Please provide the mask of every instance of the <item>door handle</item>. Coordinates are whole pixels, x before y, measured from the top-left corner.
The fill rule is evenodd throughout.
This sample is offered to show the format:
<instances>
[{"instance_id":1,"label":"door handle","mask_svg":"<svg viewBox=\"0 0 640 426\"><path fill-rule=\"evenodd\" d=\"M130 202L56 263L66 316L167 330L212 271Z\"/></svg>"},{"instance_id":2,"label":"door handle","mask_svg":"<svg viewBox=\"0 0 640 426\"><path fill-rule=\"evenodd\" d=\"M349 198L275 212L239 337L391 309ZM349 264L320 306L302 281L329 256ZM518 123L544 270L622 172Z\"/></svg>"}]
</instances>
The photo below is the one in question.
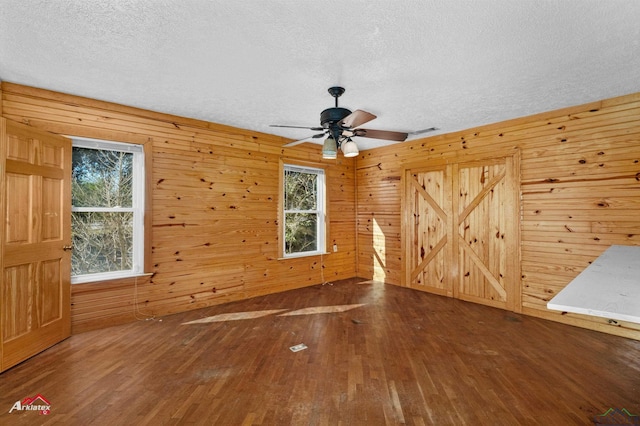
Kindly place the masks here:
<instances>
[{"instance_id":1,"label":"door handle","mask_svg":"<svg viewBox=\"0 0 640 426\"><path fill-rule=\"evenodd\" d=\"M66 245L62 247L64 251L69 251L73 250L73 246L71 245Z\"/></svg>"}]
</instances>

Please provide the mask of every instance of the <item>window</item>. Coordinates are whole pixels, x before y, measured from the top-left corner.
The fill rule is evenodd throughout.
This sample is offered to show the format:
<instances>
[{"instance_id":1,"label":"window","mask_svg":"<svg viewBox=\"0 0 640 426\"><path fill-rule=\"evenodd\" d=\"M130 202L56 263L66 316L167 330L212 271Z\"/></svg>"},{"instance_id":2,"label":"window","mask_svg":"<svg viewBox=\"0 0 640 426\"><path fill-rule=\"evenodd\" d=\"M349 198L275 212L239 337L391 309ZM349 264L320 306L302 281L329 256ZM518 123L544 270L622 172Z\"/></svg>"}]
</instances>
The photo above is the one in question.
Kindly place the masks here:
<instances>
[{"instance_id":1,"label":"window","mask_svg":"<svg viewBox=\"0 0 640 426\"><path fill-rule=\"evenodd\" d=\"M74 248L72 254L72 283L78 283L124 277L143 273L144 241L144 155L142 145L129 144L78 138L73 138L72 163L72 240Z\"/></svg>"},{"instance_id":2,"label":"window","mask_svg":"<svg viewBox=\"0 0 640 426\"><path fill-rule=\"evenodd\" d=\"M283 253L284 257L294 257L324 253L325 249L325 175L323 169L314 168L285 164L283 176Z\"/></svg>"}]
</instances>

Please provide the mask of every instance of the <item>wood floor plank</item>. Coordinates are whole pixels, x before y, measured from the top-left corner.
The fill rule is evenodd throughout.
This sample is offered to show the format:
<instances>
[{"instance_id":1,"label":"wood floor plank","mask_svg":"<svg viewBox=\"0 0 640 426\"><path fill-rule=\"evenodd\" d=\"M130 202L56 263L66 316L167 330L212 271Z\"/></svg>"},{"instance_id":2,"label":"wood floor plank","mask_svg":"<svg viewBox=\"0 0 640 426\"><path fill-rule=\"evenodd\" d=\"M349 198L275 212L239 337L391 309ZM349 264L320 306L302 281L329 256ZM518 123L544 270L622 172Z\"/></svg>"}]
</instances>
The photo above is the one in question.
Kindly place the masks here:
<instances>
[{"instance_id":1,"label":"wood floor plank","mask_svg":"<svg viewBox=\"0 0 640 426\"><path fill-rule=\"evenodd\" d=\"M0 375L0 424L129 425L187 424L254 425L328 425L593 424L595 417L614 407L640 415L640 342L390 285L354 279L304 288L76 335ZM47 416L25 411L8 413L16 401L41 394L51 402L51 413ZM224 321L185 323L217 315L271 310L274 314ZM294 353L288 348L303 342L308 348ZM308 309L292 316L287 313L308 308L332 306L336 309Z\"/></svg>"}]
</instances>

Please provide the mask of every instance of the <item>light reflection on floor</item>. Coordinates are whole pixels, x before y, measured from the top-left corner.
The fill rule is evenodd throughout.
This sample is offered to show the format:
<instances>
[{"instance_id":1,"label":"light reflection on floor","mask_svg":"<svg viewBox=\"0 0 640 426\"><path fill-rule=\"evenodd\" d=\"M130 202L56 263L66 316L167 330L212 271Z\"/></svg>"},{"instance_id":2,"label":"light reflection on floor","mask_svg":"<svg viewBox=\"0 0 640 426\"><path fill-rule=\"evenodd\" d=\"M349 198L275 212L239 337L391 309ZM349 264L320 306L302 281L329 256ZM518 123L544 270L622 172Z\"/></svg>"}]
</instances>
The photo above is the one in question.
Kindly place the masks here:
<instances>
[{"instance_id":1,"label":"light reflection on floor","mask_svg":"<svg viewBox=\"0 0 640 426\"><path fill-rule=\"evenodd\" d=\"M216 322L232 321L237 320L249 319L258 318L270 315L279 313L287 310L288 309L279 309L275 310L270 310L256 311L246 312L228 313L211 316L188 322L183 323L183 325L190 324L196 324Z\"/></svg>"},{"instance_id":2,"label":"light reflection on floor","mask_svg":"<svg viewBox=\"0 0 640 426\"><path fill-rule=\"evenodd\" d=\"M327 306L311 307L297 310L278 315L281 316L285 316L304 315L326 313L335 313L348 311L365 305L363 304L353 304L351 305L341 305Z\"/></svg>"},{"instance_id":3,"label":"light reflection on floor","mask_svg":"<svg viewBox=\"0 0 640 426\"><path fill-rule=\"evenodd\" d=\"M286 309L278 309L274 310L268 310L230 313L220 314L183 323L183 325L230 321L259 318L270 315L274 315L288 310ZM289 316L304 315L345 312L357 308L364 306L364 304L353 304L349 305L320 306L305 308L280 314L279 316Z\"/></svg>"}]
</instances>

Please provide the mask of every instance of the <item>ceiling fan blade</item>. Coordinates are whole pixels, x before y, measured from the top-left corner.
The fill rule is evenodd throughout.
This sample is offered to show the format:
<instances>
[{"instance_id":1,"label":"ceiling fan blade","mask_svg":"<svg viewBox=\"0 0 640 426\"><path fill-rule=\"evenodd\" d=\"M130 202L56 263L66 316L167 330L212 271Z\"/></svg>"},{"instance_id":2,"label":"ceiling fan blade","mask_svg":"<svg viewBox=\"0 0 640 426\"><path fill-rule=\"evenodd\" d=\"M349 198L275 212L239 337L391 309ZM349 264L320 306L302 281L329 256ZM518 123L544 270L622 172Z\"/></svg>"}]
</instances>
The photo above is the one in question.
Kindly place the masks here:
<instances>
[{"instance_id":1,"label":"ceiling fan blade","mask_svg":"<svg viewBox=\"0 0 640 426\"><path fill-rule=\"evenodd\" d=\"M270 125L269 127L289 128L307 129L310 130L317 131L321 131L326 130L322 127L309 127L301 126L281 125Z\"/></svg>"},{"instance_id":2,"label":"ceiling fan blade","mask_svg":"<svg viewBox=\"0 0 640 426\"><path fill-rule=\"evenodd\" d=\"M356 110L343 119L338 123L341 127L354 128L359 126L376 118L376 116L368 112L361 110Z\"/></svg>"},{"instance_id":3,"label":"ceiling fan blade","mask_svg":"<svg viewBox=\"0 0 640 426\"><path fill-rule=\"evenodd\" d=\"M309 138L306 138L294 141L288 143L283 145L282 147L292 147L303 143L308 141L311 138L307 137Z\"/></svg>"},{"instance_id":4,"label":"ceiling fan blade","mask_svg":"<svg viewBox=\"0 0 640 426\"><path fill-rule=\"evenodd\" d=\"M370 129L365 129L359 128L354 130L354 134L355 136L371 138L387 140L396 141L404 141L408 137L408 133L402 132L391 131Z\"/></svg>"},{"instance_id":5,"label":"ceiling fan blade","mask_svg":"<svg viewBox=\"0 0 640 426\"><path fill-rule=\"evenodd\" d=\"M316 134L303 139L300 139L283 145L283 147L290 147L309 141L309 139L314 139L323 137L326 133L319 133L321 134Z\"/></svg>"}]
</instances>

